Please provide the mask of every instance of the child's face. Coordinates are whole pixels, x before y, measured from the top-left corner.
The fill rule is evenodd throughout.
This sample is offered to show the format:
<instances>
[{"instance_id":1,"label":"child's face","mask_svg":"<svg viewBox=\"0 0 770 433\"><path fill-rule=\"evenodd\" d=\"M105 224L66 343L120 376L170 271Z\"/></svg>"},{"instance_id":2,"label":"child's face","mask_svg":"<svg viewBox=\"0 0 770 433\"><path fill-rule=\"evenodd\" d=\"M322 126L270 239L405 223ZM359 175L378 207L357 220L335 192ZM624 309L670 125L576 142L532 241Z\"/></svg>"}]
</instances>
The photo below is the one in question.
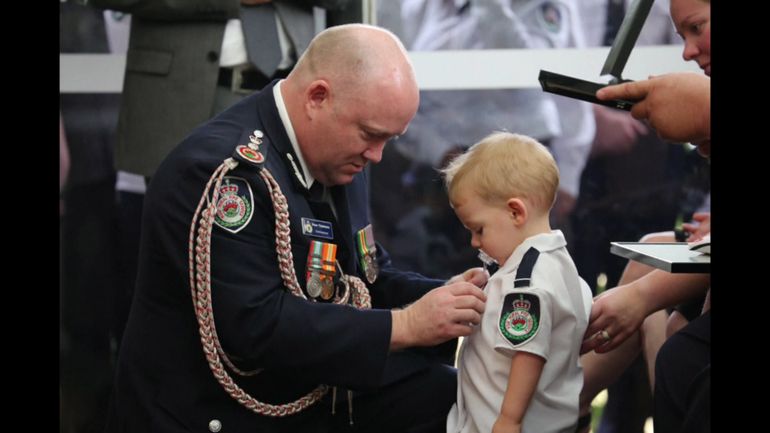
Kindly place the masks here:
<instances>
[{"instance_id":1,"label":"child's face","mask_svg":"<svg viewBox=\"0 0 770 433\"><path fill-rule=\"evenodd\" d=\"M461 191L453 205L454 211L462 223L471 233L471 246L476 249L480 249L493 258L501 265L505 262L519 244L524 241L524 236L519 229L515 226L511 211L506 207L505 203L495 206L483 200L476 195L467 191Z\"/></svg>"}]
</instances>

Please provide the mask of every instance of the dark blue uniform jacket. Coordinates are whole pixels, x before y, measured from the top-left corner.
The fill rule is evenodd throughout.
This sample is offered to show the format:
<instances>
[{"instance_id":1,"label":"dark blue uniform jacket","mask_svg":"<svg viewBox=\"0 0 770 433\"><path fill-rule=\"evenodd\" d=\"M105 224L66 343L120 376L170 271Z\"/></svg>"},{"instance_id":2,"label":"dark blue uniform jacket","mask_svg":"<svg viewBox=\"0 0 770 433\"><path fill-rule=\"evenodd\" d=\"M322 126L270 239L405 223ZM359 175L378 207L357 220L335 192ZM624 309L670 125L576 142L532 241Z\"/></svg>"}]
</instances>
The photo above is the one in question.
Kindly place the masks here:
<instances>
[{"instance_id":1,"label":"dark blue uniform jacket","mask_svg":"<svg viewBox=\"0 0 770 433\"><path fill-rule=\"evenodd\" d=\"M137 288L118 361L115 391L108 431L152 432L207 431L210 419L220 420L223 432L322 431L327 409L320 403L300 414L278 419L256 415L228 396L213 376L204 357L192 301L188 272L188 234L195 209L212 173L256 128L264 132L265 164L279 184L288 201L291 223L291 244L296 274L304 290L306 260L311 238L302 234L301 217L316 218L308 205L306 189L297 180L286 156L293 150L280 119L272 92L275 82L261 92L251 95L193 131L163 162L150 184L145 200ZM304 300L289 293L282 283L277 264L274 233L275 218L267 188L255 168L242 163L227 175L244 178L250 185L254 196L254 215L246 227L234 234L215 225L212 236L212 294L216 327L223 348L240 368L264 368L263 373L245 378L231 373L237 384L260 401L276 404L297 400L321 383L369 392L425 368L427 359L413 351L388 353L392 319L388 309L414 301L441 282L393 269L383 248L378 245L379 278L370 287L374 309L363 311L347 306ZM339 247L338 258L345 272L365 279L355 255L354 234L369 224L367 180L363 172L350 184L330 189L338 215L334 241Z\"/></svg>"}]
</instances>

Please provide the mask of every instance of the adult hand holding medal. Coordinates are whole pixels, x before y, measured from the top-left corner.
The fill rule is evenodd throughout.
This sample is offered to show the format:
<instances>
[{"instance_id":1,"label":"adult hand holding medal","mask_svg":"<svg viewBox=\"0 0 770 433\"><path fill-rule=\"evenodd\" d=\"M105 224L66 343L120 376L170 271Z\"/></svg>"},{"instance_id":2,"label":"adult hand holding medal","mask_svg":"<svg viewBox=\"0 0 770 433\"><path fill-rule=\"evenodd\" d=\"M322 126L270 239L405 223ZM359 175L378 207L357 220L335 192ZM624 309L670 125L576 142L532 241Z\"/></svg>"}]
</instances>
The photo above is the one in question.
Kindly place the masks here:
<instances>
[{"instance_id":1,"label":"adult hand holding medal","mask_svg":"<svg viewBox=\"0 0 770 433\"><path fill-rule=\"evenodd\" d=\"M456 337L470 335L473 325L479 324L485 307L486 296L481 289L465 281L451 283L432 290L415 302L402 310L391 310L393 321L391 339L391 351L412 346L427 346L439 344Z\"/></svg>"}]
</instances>

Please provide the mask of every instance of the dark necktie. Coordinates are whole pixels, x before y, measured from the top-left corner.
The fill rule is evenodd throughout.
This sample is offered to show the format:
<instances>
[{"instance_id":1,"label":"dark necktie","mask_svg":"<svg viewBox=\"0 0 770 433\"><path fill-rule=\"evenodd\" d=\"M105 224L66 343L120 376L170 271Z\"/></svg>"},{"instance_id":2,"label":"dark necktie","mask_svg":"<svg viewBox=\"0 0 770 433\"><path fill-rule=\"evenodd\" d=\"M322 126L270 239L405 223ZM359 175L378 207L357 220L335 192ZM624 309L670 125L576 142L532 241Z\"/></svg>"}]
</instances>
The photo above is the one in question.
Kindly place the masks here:
<instances>
[{"instance_id":1,"label":"dark necktie","mask_svg":"<svg viewBox=\"0 0 770 433\"><path fill-rule=\"evenodd\" d=\"M315 217L332 223L336 223L336 219L332 210L330 203L326 200L324 198L325 187L319 181L315 181L309 191L309 195L308 202Z\"/></svg>"},{"instance_id":2,"label":"dark necktie","mask_svg":"<svg viewBox=\"0 0 770 433\"><path fill-rule=\"evenodd\" d=\"M605 28L605 32L603 40L603 45L608 46L612 45L618 32L625 15L625 0L607 0L607 18Z\"/></svg>"},{"instance_id":3,"label":"dark necktie","mask_svg":"<svg viewBox=\"0 0 770 433\"><path fill-rule=\"evenodd\" d=\"M309 190L309 196L311 200L316 201L322 201L325 187L319 181L314 181L313 184Z\"/></svg>"},{"instance_id":4,"label":"dark necktie","mask_svg":"<svg viewBox=\"0 0 770 433\"><path fill-rule=\"evenodd\" d=\"M241 19L249 61L268 78L273 77L282 58L282 54L278 34L274 5L269 3L252 6L241 6Z\"/></svg>"},{"instance_id":5,"label":"dark necktie","mask_svg":"<svg viewBox=\"0 0 770 433\"><path fill-rule=\"evenodd\" d=\"M333 242L338 246L337 259L343 264L347 262L349 256L346 246L340 231L340 227L332 209L330 202L324 199L325 188L317 179L313 184L309 191L308 202L315 218L331 223L333 228L334 236Z\"/></svg>"}]
</instances>

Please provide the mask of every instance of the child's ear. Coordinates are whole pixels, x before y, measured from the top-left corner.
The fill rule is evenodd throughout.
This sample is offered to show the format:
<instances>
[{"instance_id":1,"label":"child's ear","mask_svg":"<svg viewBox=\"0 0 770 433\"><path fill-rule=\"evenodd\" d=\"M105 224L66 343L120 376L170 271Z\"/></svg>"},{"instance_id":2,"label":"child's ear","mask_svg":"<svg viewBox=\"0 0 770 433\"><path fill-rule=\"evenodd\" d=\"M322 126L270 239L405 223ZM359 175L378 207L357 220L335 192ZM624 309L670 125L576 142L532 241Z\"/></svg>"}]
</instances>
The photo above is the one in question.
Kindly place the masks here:
<instances>
[{"instance_id":1,"label":"child's ear","mask_svg":"<svg viewBox=\"0 0 770 433\"><path fill-rule=\"evenodd\" d=\"M528 215L528 211L525 203L521 199L517 198L511 198L506 202L507 206L515 225L520 226L527 222Z\"/></svg>"}]
</instances>

